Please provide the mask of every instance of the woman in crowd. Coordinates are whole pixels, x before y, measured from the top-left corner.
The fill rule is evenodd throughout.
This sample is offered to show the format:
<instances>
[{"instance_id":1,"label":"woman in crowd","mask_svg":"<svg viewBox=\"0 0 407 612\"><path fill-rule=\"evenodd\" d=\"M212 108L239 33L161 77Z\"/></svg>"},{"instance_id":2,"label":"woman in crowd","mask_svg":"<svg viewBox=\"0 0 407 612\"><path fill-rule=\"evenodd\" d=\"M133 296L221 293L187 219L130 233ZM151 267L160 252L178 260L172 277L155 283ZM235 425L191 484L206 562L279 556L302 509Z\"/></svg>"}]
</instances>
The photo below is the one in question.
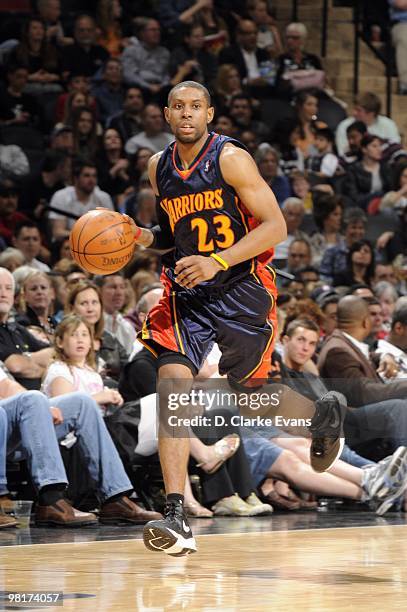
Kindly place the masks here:
<instances>
[{"instance_id":1,"label":"woman in crowd","mask_svg":"<svg viewBox=\"0 0 407 612\"><path fill-rule=\"evenodd\" d=\"M112 57L119 57L126 43L126 39L122 35L121 19L122 13L122 8L120 0L101 0L98 2L97 19L97 24L101 33L98 40L98 44L104 47Z\"/></svg>"},{"instance_id":2,"label":"woman in crowd","mask_svg":"<svg viewBox=\"0 0 407 612\"><path fill-rule=\"evenodd\" d=\"M215 55L209 52L204 49L204 31L201 25L197 24L193 24L189 26L184 26L183 44L177 47L172 51L169 66L170 77L175 77L177 74L183 77L179 80L194 80L210 87L216 76L217 70L217 60Z\"/></svg>"},{"instance_id":3,"label":"woman in crowd","mask_svg":"<svg viewBox=\"0 0 407 612\"><path fill-rule=\"evenodd\" d=\"M381 281L375 285L374 290L374 294L378 299L380 303L382 311L383 321L383 326L386 332L390 332L392 317L396 303L399 297L398 293L394 286L390 283L386 281Z\"/></svg>"},{"instance_id":4,"label":"woman in crowd","mask_svg":"<svg viewBox=\"0 0 407 612\"><path fill-rule=\"evenodd\" d=\"M214 99L215 105L219 112L227 112L231 99L235 94L239 94L243 92L243 88L238 69L233 64L222 64L218 69L216 79L214 86L215 94Z\"/></svg>"},{"instance_id":5,"label":"woman in crowd","mask_svg":"<svg viewBox=\"0 0 407 612\"><path fill-rule=\"evenodd\" d=\"M91 327L93 340L93 350L95 354L97 369L110 386L117 385L121 369L123 368L127 361L127 356L125 350L117 339L108 332L104 330L104 325L102 305L99 288L91 282L86 280L80 280L69 289L65 306L65 312L74 314L81 317Z\"/></svg>"},{"instance_id":6,"label":"woman in crowd","mask_svg":"<svg viewBox=\"0 0 407 612\"><path fill-rule=\"evenodd\" d=\"M97 131L97 122L94 113L90 107L82 107L74 110L72 114L72 126L74 145L74 153L77 155L94 160L96 157L99 145Z\"/></svg>"},{"instance_id":7,"label":"woman in crowd","mask_svg":"<svg viewBox=\"0 0 407 612\"><path fill-rule=\"evenodd\" d=\"M255 156L255 160L258 166L261 175L271 188L280 206L291 194L291 189L289 180L281 171L279 165L280 157L278 151L270 145L266 143L262 143L258 148Z\"/></svg>"},{"instance_id":8,"label":"woman in crowd","mask_svg":"<svg viewBox=\"0 0 407 612\"><path fill-rule=\"evenodd\" d=\"M100 188L110 194L120 207L131 185L129 174L129 161L126 156L120 134L115 129L109 128L104 133L103 138L102 147L97 160L98 174L98 184Z\"/></svg>"},{"instance_id":9,"label":"woman in crowd","mask_svg":"<svg viewBox=\"0 0 407 612\"><path fill-rule=\"evenodd\" d=\"M267 0L249 0L247 4L248 12L251 18L256 24L258 28L257 47L267 50L271 58L275 58L284 52L280 34L273 18L268 11Z\"/></svg>"},{"instance_id":10,"label":"woman in crowd","mask_svg":"<svg viewBox=\"0 0 407 612\"><path fill-rule=\"evenodd\" d=\"M299 93L295 99L295 111L299 126L299 130L298 137L295 144L301 151L306 159L317 152L314 146L315 142L316 128L328 127L323 122L317 121L318 109L318 98L315 91L311 90L306 90Z\"/></svg>"},{"instance_id":11,"label":"woman in crowd","mask_svg":"<svg viewBox=\"0 0 407 612\"><path fill-rule=\"evenodd\" d=\"M382 151L380 138L371 134L367 134L361 139L362 160L349 166L346 176L343 183L343 194L352 201L352 205L356 205L366 210L370 202L373 198L389 191L390 186L389 173L388 169L382 161Z\"/></svg>"},{"instance_id":12,"label":"woman in crowd","mask_svg":"<svg viewBox=\"0 0 407 612\"><path fill-rule=\"evenodd\" d=\"M392 190L386 193L383 197L380 204L380 210L382 211L401 210L407 207L407 162L402 162L395 167Z\"/></svg>"},{"instance_id":13,"label":"woman in crowd","mask_svg":"<svg viewBox=\"0 0 407 612\"><path fill-rule=\"evenodd\" d=\"M362 239L357 241L352 244L348 251L346 268L345 272L335 275L333 281L333 286L351 286L358 283L366 284L370 287L374 276L375 260L375 254L370 240Z\"/></svg>"},{"instance_id":14,"label":"woman in crowd","mask_svg":"<svg viewBox=\"0 0 407 612\"><path fill-rule=\"evenodd\" d=\"M34 327L39 328L44 331L48 340L52 340L56 326L56 320L53 316L53 303L55 295L49 277L45 273L38 271L33 271L26 277L22 283L19 297L20 303L19 313L16 318L17 322L27 327Z\"/></svg>"},{"instance_id":15,"label":"woman in crowd","mask_svg":"<svg viewBox=\"0 0 407 612\"><path fill-rule=\"evenodd\" d=\"M327 248L338 245L343 241L343 237L340 232L341 228L343 205L341 199L335 195L321 194L314 198L313 217L319 232L314 233L310 240L313 252L312 262L317 268L320 264L324 253Z\"/></svg>"}]
</instances>

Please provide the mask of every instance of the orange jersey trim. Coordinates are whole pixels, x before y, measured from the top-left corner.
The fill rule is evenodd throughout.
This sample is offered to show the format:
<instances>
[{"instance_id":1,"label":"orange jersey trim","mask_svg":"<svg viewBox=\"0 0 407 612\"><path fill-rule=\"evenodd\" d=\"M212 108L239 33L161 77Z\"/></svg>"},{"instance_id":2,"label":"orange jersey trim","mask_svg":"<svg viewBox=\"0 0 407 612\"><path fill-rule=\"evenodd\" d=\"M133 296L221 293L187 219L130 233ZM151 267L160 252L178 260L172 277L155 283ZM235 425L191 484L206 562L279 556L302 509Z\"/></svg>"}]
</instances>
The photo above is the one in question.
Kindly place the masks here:
<instances>
[{"instance_id":1,"label":"orange jersey trim","mask_svg":"<svg viewBox=\"0 0 407 612\"><path fill-rule=\"evenodd\" d=\"M218 134L214 134L210 141L205 149L193 165L192 167L185 170L180 170L177 165L175 157L177 145L175 142L172 155L172 160L175 170L184 181L188 179L202 159L206 154L216 138L218 138Z\"/></svg>"}]
</instances>

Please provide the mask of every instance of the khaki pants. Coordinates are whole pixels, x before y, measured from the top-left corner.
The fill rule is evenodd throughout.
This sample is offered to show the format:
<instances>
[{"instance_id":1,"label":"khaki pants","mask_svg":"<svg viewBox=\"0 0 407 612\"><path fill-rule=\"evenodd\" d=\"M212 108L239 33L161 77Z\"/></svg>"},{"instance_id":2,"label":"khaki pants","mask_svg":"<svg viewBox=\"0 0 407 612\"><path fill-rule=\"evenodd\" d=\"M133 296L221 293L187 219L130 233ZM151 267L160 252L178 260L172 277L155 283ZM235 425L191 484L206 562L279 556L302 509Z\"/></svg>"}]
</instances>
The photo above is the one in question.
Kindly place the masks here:
<instances>
[{"instance_id":1,"label":"khaki pants","mask_svg":"<svg viewBox=\"0 0 407 612\"><path fill-rule=\"evenodd\" d=\"M400 86L407 88L407 22L401 22L394 25L392 29L392 38L396 51L396 60Z\"/></svg>"}]
</instances>

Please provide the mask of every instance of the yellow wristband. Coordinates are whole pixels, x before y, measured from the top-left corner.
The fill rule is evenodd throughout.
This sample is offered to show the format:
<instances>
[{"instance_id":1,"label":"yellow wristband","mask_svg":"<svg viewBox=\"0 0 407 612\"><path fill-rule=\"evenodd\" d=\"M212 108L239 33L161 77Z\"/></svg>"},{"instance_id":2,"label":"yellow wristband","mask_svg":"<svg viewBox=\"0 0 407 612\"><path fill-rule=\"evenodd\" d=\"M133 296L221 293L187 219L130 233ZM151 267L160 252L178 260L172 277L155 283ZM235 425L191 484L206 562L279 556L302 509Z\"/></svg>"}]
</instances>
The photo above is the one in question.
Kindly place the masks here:
<instances>
[{"instance_id":1,"label":"yellow wristband","mask_svg":"<svg viewBox=\"0 0 407 612\"><path fill-rule=\"evenodd\" d=\"M227 262L216 253L211 253L210 257L211 257L217 261L222 267L224 271L228 270L230 266L229 265Z\"/></svg>"}]
</instances>

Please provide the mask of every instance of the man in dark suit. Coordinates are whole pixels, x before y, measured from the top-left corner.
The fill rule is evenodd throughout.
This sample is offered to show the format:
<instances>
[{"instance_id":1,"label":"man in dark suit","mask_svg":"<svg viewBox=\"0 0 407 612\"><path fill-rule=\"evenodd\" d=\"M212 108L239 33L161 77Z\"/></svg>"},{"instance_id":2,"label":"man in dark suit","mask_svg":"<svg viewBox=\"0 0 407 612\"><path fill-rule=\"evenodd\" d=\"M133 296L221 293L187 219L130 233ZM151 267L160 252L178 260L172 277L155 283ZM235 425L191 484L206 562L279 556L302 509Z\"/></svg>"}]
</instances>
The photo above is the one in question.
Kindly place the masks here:
<instances>
[{"instance_id":1,"label":"man in dark suit","mask_svg":"<svg viewBox=\"0 0 407 612\"><path fill-rule=\"evenodd\" d=\"M244 85L257 90L264 90L265 95L271 84L267 78L267 72L270 68L270 57L267 51L257 47L257 41L258 29L256 24L251 20L246 19L240 21L236 31L236 43L222 50L219 57L219 64L231 64L235 65L239 72L241 78Z\"/></svg>"}]
</instances>

